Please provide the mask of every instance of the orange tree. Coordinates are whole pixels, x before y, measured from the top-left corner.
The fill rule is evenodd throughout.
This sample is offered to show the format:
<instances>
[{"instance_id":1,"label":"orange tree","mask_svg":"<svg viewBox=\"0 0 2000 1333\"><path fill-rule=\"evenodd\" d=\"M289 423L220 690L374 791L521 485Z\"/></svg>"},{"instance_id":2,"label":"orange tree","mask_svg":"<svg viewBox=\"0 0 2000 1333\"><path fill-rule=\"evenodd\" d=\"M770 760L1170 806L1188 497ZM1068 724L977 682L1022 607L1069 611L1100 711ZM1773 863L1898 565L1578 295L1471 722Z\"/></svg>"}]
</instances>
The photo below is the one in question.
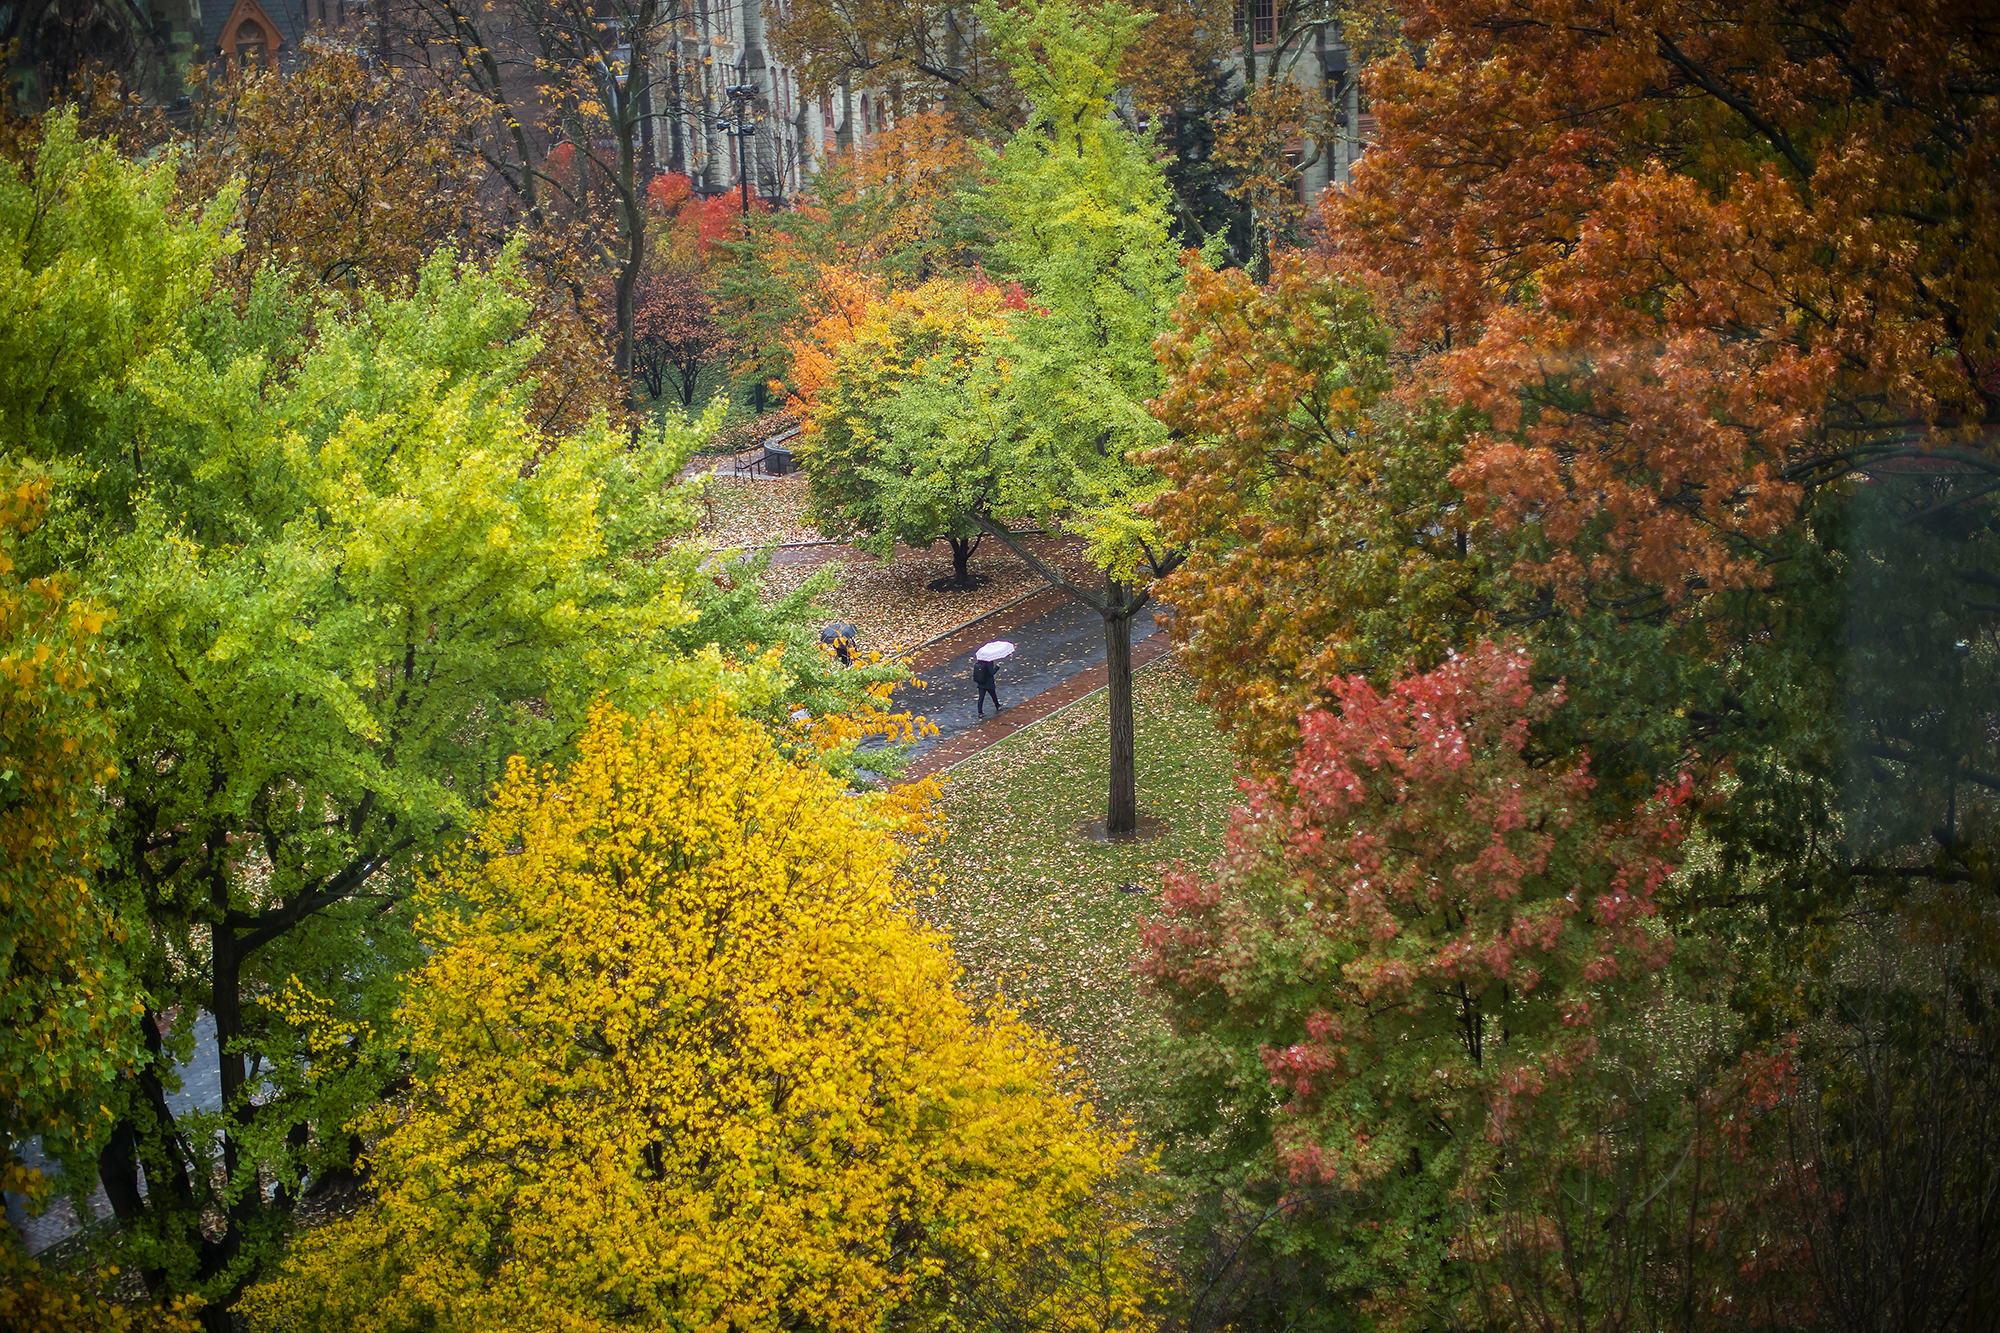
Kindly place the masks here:
<instances>
[{"instance_id":1,"label":"orange tree","mask_svg":"<svg viewBox=\"0 0 2000 1333\"><path fill-rule=\"evenodd\" d=\"M1473 545L1450 478L1459 426L1443 410L1405 411L1394 399L1389 333L1362 289L1339 280L1311 256L1281 255L1271 282L1260 288L1242 270L1216 271L1192 261L1172 331L1158 342L1165 383L1152 407L1173 438L1144 456L1169 483L1148 505L1157 522L1190 550L1189 560L1160 586L1175 610L1170 628L1205 700L1256 767L1280 768L1296 738L1299 711L1321 702L1324 685L1354 672L1387 675L1433 663L1477 629L1492 571L1489 551Z\"/></svg>"},{"instance_id":2,"label":"orange tree","mask_svg":"<svg viewBox=\"0 0 2000 1333\"><path fill-rule=\"evenodd\" d=\"M899 795L856 798L822 773L788 762L720 699L637 719L600 706L572 766L558 774L516 760L462 852L441 864L426 893L431 948L396 1022L420 1069L410 1094L375 1120L384 1135L370 1156L375 1197L359 1214L310 1233L250 1306L257 1326L289 1329L790 1327L802 1319L835 1331L963 1319L1066 1331L1135 1327L1149 1289L1145 1265L1107 1205L1126 1140L1099 1125L1047 1042L1004 1010L976 1012L957 996L949 952L904 912L894 870L913 806Z\"/></svg>"},{"instance_id":3,"label":"orange tree","mask_svg":"<svg viewBox=\"0 0 2000 1333\"><path fill-rule=\"evenodd\" d=\"M881 295L970 264L970 244L976 239L962 197L977 181L977 161L971 144L936 110L908 117L861 145L821 162L805 195L793 210L754 217L741 236L717 238L717 288L722 320L739 350L739 374L759 402L770 387L804 411L824 378L830 354L847 341L858 313Z\"/></svg>"},{"instance_id":4,"label":"orange tree","mask_svg":"<svg viewBox=\"0 0 2000 1333\"><path fill-rule=\"evenodd\" d=\"M984 535L967 516L993 482L980 450L942 451L938 443L947 423L939 416L957 406L955 394L925 394L925 381L955 382L1006 328L1006 311L1024 304L1018 291L1005 292L993 284L936 279L908 293L897 293L869 309L831 359L829 382L818 392L801 448L808 471L811 520L821 532L836 538L859 538L863 548L888 557L897 543L924 547L942 536L950 545L957 586L973 586L968 564Z\"/></svg>"},{"instance_id":5,"label":"orange tree","mask_svg":"<svg viewBox=\"0 0 2000 1333\"><path fill-rule=\"evenodd\" d=\"M1992 679L1994 523L2000 456L1990 429L2000 337L2000 232L1985 150L2000 112L1980 90L2000 75L2000 36L1961 9L1925 5L1744 7L1728 15L1656 0L1609 27L1561 23L1562 3L1500 25L1496 7L1471 0L1422 6L1409 32L1429 45L1424 69L1396 59L1376 71L1385 140L1327 212L1341 268L1403 294L1394 313L1406 345L1421 352L1414 388L1478 414L1451 480L1511 577L1507 615L1534 627L1550 670L1572 675L1580 740L1642 773L1694 744L1741 790L1716 813L1733 839L1802 869L1792 907L1809 916L1844 898L1850 874L1942 854L1941 876L1971 873L1961 835L2000 794L2000 763L1981 693Z\"/></svg>"},{"instance_id":6,"label":"orange tree","mask_svg":"<svg viewBox=\"0 0 2000 1333\"><path fill-rule=\"evenodd\" d=\"M1280 267L1269 288L1198 274L1171 340L1160 413L1180 437L1160 465L1216 512L1165 495L1156 515L1194 554L1173 589L1196 664L1261 768L1288 772L1307 744L1296 717L1346 700L1340 672L1420 673L1493 625L1513 631L1567 698L1530 733L1542 764L1589 763L1598 781L1576 818L1626 820L1663 777L1689 769L1699 856L1658 895L1662 925L1680 939L1668 988L1710 1016L1670 1032L1628 1012L1629 1055L1582 1068L1576 1094L1598 1097L1642 1070L1660 1116L1684 1126L1704 1208L1741 1205L1739 1293L1771 1258L1811 1278L1797 1306L1744 1300L1717 1321L1848 1320L1925 1291L1961 1313L1989 1298L1989 1232L1992 1156L1960 1150L1994 1115L1991 1083L1964 1073L1995 1051L1992 880L2000 785L1993 699L2000 698L2000 460L1991 431L1999 235L1987 161L2000 38L1963 10L1913 5L1740 7L1723 16L1662 0L1584 15L1577 5L1440 1L1411 10L1425 64L1391 59L1372 73L1383 138L1327 212L1332 241L1322 270ZM1593 1215L1515 1178L1516 1231L1467 1237L1459 1297L1520 1283L1487 1317L1530 1324L1529 1289L1567 1309L1561 1321L1610 1327L1665 1289L1602 1303L1546 1243L1632 1227L1616 1202ZM1797 1133L1712 1151L1703 1145L1733 1088ZM1627 1274L1664 1261L1676 1242L1654 1222L1628 1233ZM1584 1152L1581 1114L1543 1140L1547 1152ZM1661 1162L1628 1197L1692 1188ZM1876 967L1888 935L1910 940L1901 970ZM1793 1215L1753 1186L1788 1173ZM1922 1254L1922 1281L1891 1281L1897 1254ZM1372 317L1393 337L1387 361L1369 338ZM1278 607L1306 623L1288 640Z\"/></svg>"}]
</instances>

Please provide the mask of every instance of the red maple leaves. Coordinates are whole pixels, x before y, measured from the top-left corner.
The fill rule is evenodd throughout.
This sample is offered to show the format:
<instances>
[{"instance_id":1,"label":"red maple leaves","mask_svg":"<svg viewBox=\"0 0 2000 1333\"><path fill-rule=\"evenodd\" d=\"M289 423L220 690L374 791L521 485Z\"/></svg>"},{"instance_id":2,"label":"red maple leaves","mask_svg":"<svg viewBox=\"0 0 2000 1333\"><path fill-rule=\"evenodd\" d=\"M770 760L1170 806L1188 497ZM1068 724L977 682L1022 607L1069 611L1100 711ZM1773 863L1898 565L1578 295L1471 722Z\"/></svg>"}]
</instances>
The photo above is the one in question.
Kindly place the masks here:
<instances>
[{"instance_id":1,"label":"red maple leaves","mask_svg":"<svg viewBox=\"0 0 2000 1333\"><path fill-rule=\"evenodd\" d=\"M1335 706L1306 714L1297 758L1285 780L1249 783L1214 881L1183 869L1167 878L1164 915L1147 925L1140 970L1192 1011L1217 998L1266 1033L1261 1052L1273 1082L1288 1091L1279 1154L1295 1179L1355 1183L1394 1168L1424 1131L1407 1117L1410 1104L1450 1107L1452 1116L1499 1131L1520 1103L1581 1063L1594 1049L1594 1027L1613 995L1644 987L1667 960L1671 942L1655 921L1654 896L1672 871L1687 778L1628 816L1612 820L1595 806L1587 761L1547 765L1529 753L1530 729L1563 701L1561 689L1534 690L1525 648L1486 643L1430 672L1407 677L1380 691L1358 676L1335 686Z\"/></svg>"}]
</instances>

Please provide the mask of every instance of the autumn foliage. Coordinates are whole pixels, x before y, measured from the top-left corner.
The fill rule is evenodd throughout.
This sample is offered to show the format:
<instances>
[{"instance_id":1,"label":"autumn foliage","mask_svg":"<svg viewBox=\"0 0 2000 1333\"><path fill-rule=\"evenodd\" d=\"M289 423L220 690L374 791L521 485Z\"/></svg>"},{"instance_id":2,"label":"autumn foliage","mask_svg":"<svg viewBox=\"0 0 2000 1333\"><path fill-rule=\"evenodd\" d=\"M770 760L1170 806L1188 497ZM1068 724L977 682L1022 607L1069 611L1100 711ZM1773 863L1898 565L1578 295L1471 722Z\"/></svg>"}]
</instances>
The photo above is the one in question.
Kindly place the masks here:
<instances>
[{"instance_id":1,"label":"autumn foliage","mask_svg":"<svg viewBox=\"0 0 2000 1333\"><path fill-rule=\"evenodd\" d=\"M1347 188L1325 198L1328 244L1257 281L1192 266L1152 408L1174 437L1145 457L1173 482L1148 507L1191 554L1167 585L1184 654L1257 777L1251 805L1214 873L1176 875L1145 959L1173 1027L1156 1067L1163 1163L1188 1211L1187 1259L1210 1275L1191 1321L1344 1328L1329 1306L1351 1297L1364 1325L1517 1328L1958 1326L1989 1302L1995 1158L1981 1144L2000 1111L1981 1069L1995 1045L1992 881L2000 783L1993 362L2000 250L1989 157L2000 41L1964 6L1749 3L1725 14L1664 0L1621 6L1439 0L1407 7L1413 46L1365 75L1382 131Z\"/></svg>"},{"instance_id":2,"label":"autumn foliage","mask_svg":"<svg viewBox=\"0 0 2000 1333\"><path fill-rule=\"evenodd\" d=\"M1279 764L1297 736L1299 711L1321 702L1326 685L1354 672L1386 675L1437 661L1477 626L1487 561L1466 543L1467 522L1450 514L1457 493L1448 481L1457 430L1449 419L1391 412L1389 337L1366 295L1306 255L1281 256L1269 284L1259 287L1241 270L1216 271L1192 262L1172 330L1157 343L1165 384L1151 408L1174 438L1144 456L1170 482L1147 507L1167 536L1191 556L1162 586L1182 659L1196 672L1201 696L1259 764Z\"/></svg>"},{"instance_id":3,"label":"autumn foliage","mask_svg":"<svg viewBox=\"0 0 2000 1333\"><path fill-rule=\"evenodd\" d=\"M386 1136L372 1156L378 1201L357 1217L306 1236L257 1306L266 1327L691 1327L874 1329L886 1321L953 1322L959 1309L1058 1330L1129 1325L1146 1290L1142 1267L1099 1197L1126 1146L1059 1077L1050 1045L1005 1012L977 1013L956 996L949 953L903 914L895 882L895 814L779 757L761 732L719 702L637 720L600 708L573 767L539 774L517 759L467 847L429 892L434 947L400 1015L422 1072L409 1100L375 1118Z\"/></svg>"},{"instance_id":4,"label":"autumn foliage","mask_svg":"<svg viewBox=\"0 0 2000 1333\"><path fill-rule=\"evenodd\" d=\"M109 613L64 576L24 577L16 564L19 542L43 521L51 501L48 481L8 467L0 507L0 792L0 1061L0 1184L37 1208L47 1203L54 1182L26 1167L17 1154L28 1137L40 1134L44 1153L60 1160L88 1150L109 1126L103 1103L113 1079L140 1054L132 1023L142 998L132 973L131 924L102 896L91 874L102 858L105 827L100 790L118 776L112 757L108 664L102 640ZM19 1252L9 1228L0 1220L0 1326L128 1329L150 1326L102 1297L45 1271Z\"/></svg>"},{"instance_id":5,"label":"autumn foliage","mask_svg":"<svg viewBox=\"0 0 2000 1333\"><path fill-rule=\"evenodd\" d=\"M1348 1207L1361 1218L1422 1220L1422 1236L1349 1224L1347 1239L1371 1254L1326 1261L1360 1268L1371 1302L1387 1312L1421 1312L1435 1283L1423 1260L1463 1241L1458 1229L1482 1211L1521 1125L1563 1116L1569 1090L1597 1051L1600 1026L1648 995L1673 945L1657 919L1655 899L1675 861L1685 786L1664 791L1632 818L1608 823L1592 804L1593 779L1581 758L1548 765L1531 753L1530 730L1563 702L1560 690L1535 690L1525 648L1487 642L1435 669L1377 688L1358 676L1336 685L1329 707L1306 714L1296 761L1284 778L1252 782L1212 875L1184 869L1168 875L1162 914L1147 926L1140 970L1170 1002L1189 1068L1210 1070L1254 1058L1275 1091L1268 1164L1287 1196L1359 1196Z\"/></svg>"},{"instance_id":6,"label":"autumn foliage","mask_svg":"<svg viewBox=\"0 0 2000 1333\"><path fill-rule=\"evenodd\" d=\"M97 893L91 875L101 856L105 827L98 789L116 778L109 704L109 669L101 639L110 614L63 576L23 578L15 565L17 543L47 514L48 481L8 469L12 489L0 494L0 759L0 847L6 852L0 878L0 919L6 922L0 1000L0 1126L8 1143L43 1132L49 1152L61 1153L86 1144L102 1127L101 1091L137 1050L128 1031L139 1000L125 957L128 925Z\"/></svg>"},{"instance_id":7,"label":"autumn foliage","mask_svg":"<svg viewBox=\"0 0 2000 1333\"><path fill-rule=\"evenodd\" d=\"M657 401L672 387L686 407L693 407L701 372L728 351L729 341L717 323L705 273L692 265L660 264L640 279L634 297L635 340L633 373L646 385L649 395Z\"/></svg>"},{"instance_id":8,"label":"autumn foliage","mask_svg":"<svg viewBox=\"0 0 2000 1333\"><path fill-rule=\"evenodd\" d=\"M479 118L469 99L425 86L414 79L372 72L351 52L316 43L299 68L286 74L253 68L204 77L197 89L195 137L181 185L191 198L206 198L233 179L241 183L245 205L237 233L243 243L230 268L243 285L265 263L297 268L317 282L346 287L393 282L413 274L437 247L463 245L483 228L477 191L484 168L455 144Z\"/></svg>"},{"instance_id":9,"label":"autumn foliage","mask_svg":"<svg viewBox=\"0 0 2000 1333\"><path fill-rule=\"evenodd\" d=\"M1214 883L1186 870L1170 877L1162 918L1148 929L1145 972L1169 988L1207 996L1213 1022L1247 1012L1268 1024L1269 985L1287 994L1261 1053L1274 1082L1290 1092L1277 1152L1294 1181L1354 1185L1393 1172L1419 1142L1403 1108L1413 1100L1478 1133L1504 1134L1508 1120L1579 1067L1614 996L1643 986L1671 952L1653 906L1682 833L1673 811L1687 790L1663 791L1649 810L1614 827L1594 816L1588 765L1537 766L1526 753L1531 726L1562 702L1560 691L1534 691L1526 649L1483 642L1468 655L1379 691L1357 676L1337 687L1333 708L1307 714L1298 759L1285 782L1253 783Z\"/></svg>"},{"instance_id":10,"label":"autumn foliage","mask_svg":"<svg viewBox=\"0 0 2000 1333\"><path fill-rule=\"evenodd\" d=\"M1408 33L1428 50L1422 69L1403 56L1371 73L1383 135L1326 213L1343 264L1416 297L1403 332L1412 343L1439 348L1426 382L1491 419L1469 442L1458 479L1476 509L1534 538L1521 572L1553 583L1573 608L1590 585L1621 576L1652 586L1671 604L1699 590L1762 584L1761 550L1798 511L1803 483L1911 445L1914 431L1979 420L1996 405L1978 381L2000 338L2000 213L1987 156L2000 116L1985 88L2000 58L2000 38L1971 8L1922 0L1865 6L1745 4L1724 19L1679 0L1646 0L1616 22L1569 22L1570 0L1516 7L1487 0L1436 0L1413 8Z\"/></svg>"}]
</instances>

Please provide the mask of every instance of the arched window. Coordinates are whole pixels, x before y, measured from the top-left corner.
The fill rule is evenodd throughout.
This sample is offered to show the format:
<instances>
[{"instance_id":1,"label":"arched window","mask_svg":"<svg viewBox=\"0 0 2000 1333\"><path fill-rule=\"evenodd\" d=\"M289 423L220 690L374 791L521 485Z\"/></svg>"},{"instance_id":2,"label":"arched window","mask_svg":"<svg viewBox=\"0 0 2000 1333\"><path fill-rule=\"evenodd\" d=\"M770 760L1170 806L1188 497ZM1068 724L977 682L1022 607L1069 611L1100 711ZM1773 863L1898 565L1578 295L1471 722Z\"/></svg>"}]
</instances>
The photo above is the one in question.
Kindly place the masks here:
<instances>
[{"instance_id":1,"label":"arched window","mask_svg":"<svg viewBox=\"0 0 2000 1333\"><path fill-rule=\"evenodd\" d=\"M243 67L262 66L267 63L268 41L264 30L255 20L245 20L236 31L236 54Z\"/></svg>"}]
</instances>

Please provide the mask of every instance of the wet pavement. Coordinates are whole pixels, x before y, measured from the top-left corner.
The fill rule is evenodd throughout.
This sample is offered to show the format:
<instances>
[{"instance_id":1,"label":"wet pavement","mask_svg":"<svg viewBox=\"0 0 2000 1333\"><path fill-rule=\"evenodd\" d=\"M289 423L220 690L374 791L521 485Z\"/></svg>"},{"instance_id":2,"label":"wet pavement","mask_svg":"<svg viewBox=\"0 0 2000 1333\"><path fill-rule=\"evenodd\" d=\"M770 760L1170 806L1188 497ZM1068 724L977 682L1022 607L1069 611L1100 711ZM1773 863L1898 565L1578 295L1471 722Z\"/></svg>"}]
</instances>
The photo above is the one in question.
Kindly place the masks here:
<instances>
[{"instance_id":1,"label":"wet pavement","mask_svg":"<svg viewBox=\"0 0 2000 1333\"><path fill-rule=\"evenodd\" d=\"M1018 652L999 664L996 686L1003 709L1025 703L1106 659L1103 620L1095 611L1072 598L1035 620L989 636L1015 642ZM896 690L893 707L923 714L938 728L939 735L922 740L912 750L913 759L980 724L978 693L971 676L976 646L918 674L922 689L913 682ZM1153 633L1153 607L1151 603L1132 619L1132 638L1136 643ZM985 716L994 716L989 699Z\"/></svg>"},{"instance_id":2,"label":"wet pavement","mask_svg":"<svg viewBox=\"0 0 2000 1333\"><path fill-rule=\"evenodd\" d=\"M166 1097L170 1111L181 1122L193 1110L219 1110L221 1106L219 1059L212 1016L202 1013L194 1023L194 1048L189 1062L177 1067L181 1086ZM76 1212L67 1197L57 1197L40 1217L27 1214L24 1197L8 1191L5 1195L6 1223L19 1235L28 1254L34 1255L77 1232L79 1226ZM24 1144L22 1156L27 1165L57 1176L56 1165L43 1155L38 1136ZM101 1185L95 1182L89 1205L95 1218L109 1217L112 1209Z\"/></svg>"}]
</instances>

